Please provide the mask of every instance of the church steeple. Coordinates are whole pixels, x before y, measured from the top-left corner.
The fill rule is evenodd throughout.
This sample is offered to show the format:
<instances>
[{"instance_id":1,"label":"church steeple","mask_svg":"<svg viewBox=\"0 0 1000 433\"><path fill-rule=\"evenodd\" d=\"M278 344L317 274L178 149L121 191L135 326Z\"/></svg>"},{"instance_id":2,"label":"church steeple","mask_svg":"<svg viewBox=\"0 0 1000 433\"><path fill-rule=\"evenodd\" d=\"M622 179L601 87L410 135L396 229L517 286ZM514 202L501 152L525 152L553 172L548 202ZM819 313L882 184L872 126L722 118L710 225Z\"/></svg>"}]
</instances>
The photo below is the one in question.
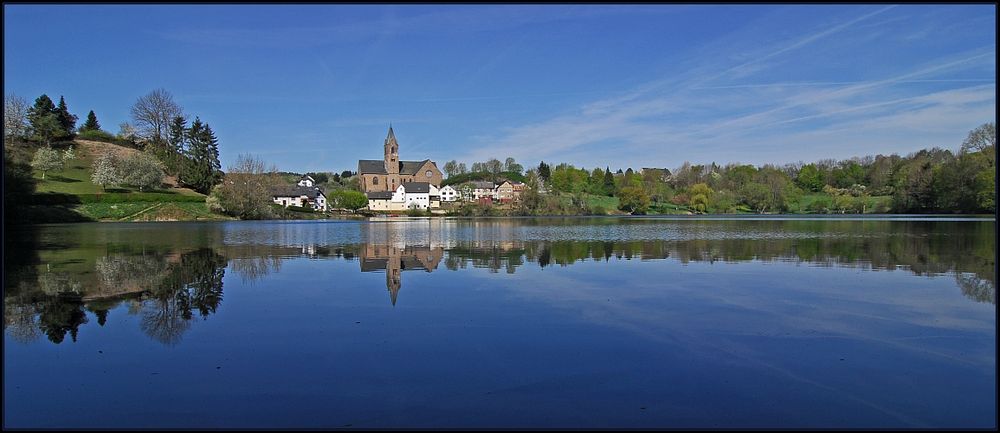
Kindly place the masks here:
<instances>
[{"instance_id":1,"label":"church steeple","mask_svg":"<svg viewBox=\"0 0 1000 433\"><path fill-rule=\"evenodd\" d=\"M388 174L394 175L398 175L399 169L398 144L393 131L392 127L390 122L388 133L384 143L384 159L385 169Z\"/></svg>"}]
</instances>

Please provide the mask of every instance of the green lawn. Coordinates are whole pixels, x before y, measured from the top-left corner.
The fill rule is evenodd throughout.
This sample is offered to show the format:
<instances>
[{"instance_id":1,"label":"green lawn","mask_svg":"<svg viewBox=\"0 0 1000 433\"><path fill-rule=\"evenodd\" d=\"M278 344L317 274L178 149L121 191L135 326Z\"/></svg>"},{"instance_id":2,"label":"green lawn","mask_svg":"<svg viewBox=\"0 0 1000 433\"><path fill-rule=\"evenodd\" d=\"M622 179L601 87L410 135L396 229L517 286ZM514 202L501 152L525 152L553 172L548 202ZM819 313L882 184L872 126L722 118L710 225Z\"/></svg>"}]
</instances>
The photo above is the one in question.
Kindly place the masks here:
<instances>
[{"instance_id":1,"label":"green lawn","mask_svg":"<svg viewBox=\"0 0 1000 433\"><path fill-rule=\"evenodd\" d=\"M597 195L589 195L589 194L584 197L589 208L600 207L609 212L614 212L618 210L619 202L619 197L613 197Z\"/></svg>"},{"instance_id":2,"label":"green lawn","mask_svg":"<svg viewBox=\"0 0 1000 433\"><path fill-rule=\"evenodd\" d=\"M67 162L61 171L46 172L44 181L41 172L35 170L34 177L37 182L36 191L40 193L59 193L75 195L115 193L131 193L139 191L123 187L110 188L106 191L99 185L94 184L91 180L91 167L93 162L91 157L78 150L76 158ZM204 197L204 195L186 188L170 188L153 191L154 194L176 195L194 197ZM173 201L166 197L155 201Z\"/></svg>"},{"instance_id":3,"label":"green lawn","mask_svg":"<svg viewBox=\"0 0 1000 433\"><path fill-rule=\"evenodd\" d=\"M62 170L47 172L43 181L41 172L35 171L36 191L34 210L45 221L53 222L62 220L69 221L80 216L99 221L206 220L225 220L230 218L212 213L207 208L204 195L186 188L168 188L140 192L131 188L117 187L105 189L91 181L92 156L78 145L76 149L77 157L66 162Z\"/></svg>"}]
</instances>

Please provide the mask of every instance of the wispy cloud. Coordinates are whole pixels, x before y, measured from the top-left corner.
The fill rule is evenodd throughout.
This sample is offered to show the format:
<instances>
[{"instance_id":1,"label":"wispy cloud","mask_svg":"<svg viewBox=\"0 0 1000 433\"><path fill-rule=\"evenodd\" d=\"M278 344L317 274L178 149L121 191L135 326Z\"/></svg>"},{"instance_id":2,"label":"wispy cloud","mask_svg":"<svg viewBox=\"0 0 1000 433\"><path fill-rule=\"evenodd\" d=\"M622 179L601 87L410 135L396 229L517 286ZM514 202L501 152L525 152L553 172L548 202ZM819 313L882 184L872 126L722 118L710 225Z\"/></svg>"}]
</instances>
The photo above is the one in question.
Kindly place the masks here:
<instances>
[{"instance_id":1,"label":"wispy cloud","mask_svg":"<svg viewBox=\"0 0 1000 433\"><path fill-rule=\"evenodd\" d=\"M328 25L303 25L291 27L242 27L192 28L180 27L158 32L161 37L171 41L228 46L287 48L315 47L338 43L366 43L381 37L436 33L464 33L508 30L527 25L537 25L551 22L598 18L605 18L611 15L647 14L667 14L676 13L684 8L599 6L516 5L445 8L430 6L402 5L379 9L381 16L340 22ZM345 12L361 13L374 9L348 5L314 5L305 7L304 12L317 16L330 16L332 21Z\"/></svg>"},{"instance_id":2,"label":"wispy cloud","mask_svg":"<svg viewBox=\"0 0 1000 433\"><path fill-rule=\"evenodd\" d=\"M823 149L829 157L846 157L882 151L886 153L961 140L960 135L995 116L995 79L982 77L995 72L995 50L992 45L884 70L881 78L862 80L816 80L827 74L819 67L780 71L775 65L801 59L803 49L817 44L824 48L838 47L838 35L896 7L890 5L825 28L754 50L756 57L733 64L731 56L709 50L686 72L648 82L618 96L593 101L548 119L509 128L496 135L475 137L480 144L463 156L470 161L509 155L523 161L556 160L589 166L610 154L627 166L677 166L684 160L704 161L791 162ZM768 75L781 76L776 83L738 83L734 79ZM906 21L887 16L886 23Z\"/></svg>"}]
</instances>

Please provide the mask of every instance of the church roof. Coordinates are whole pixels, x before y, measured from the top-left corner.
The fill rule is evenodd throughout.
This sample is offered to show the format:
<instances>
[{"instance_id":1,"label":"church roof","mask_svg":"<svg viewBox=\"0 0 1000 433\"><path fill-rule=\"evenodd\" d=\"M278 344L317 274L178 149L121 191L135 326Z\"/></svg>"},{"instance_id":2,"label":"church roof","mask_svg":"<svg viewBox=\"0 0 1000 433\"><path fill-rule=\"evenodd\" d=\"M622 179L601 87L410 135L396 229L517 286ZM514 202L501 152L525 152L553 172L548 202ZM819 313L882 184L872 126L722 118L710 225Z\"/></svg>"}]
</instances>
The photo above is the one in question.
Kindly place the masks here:
<instances>
[{"instance_id":1,"label":"church roof","mask_svg":"<svg viewBox=\"0 0 1000 433\"><path fill-rule=\"evenodd\" d=\"M358 167L359 174L387 174L384 164L384 160L359 160ZM400 166L399 170L399 174L404 175L415 175L420 168L422 166L427 162L429 162L436 167L436 164L428 159L421 161L399 161Z\"/></svg>"}]
</instances>

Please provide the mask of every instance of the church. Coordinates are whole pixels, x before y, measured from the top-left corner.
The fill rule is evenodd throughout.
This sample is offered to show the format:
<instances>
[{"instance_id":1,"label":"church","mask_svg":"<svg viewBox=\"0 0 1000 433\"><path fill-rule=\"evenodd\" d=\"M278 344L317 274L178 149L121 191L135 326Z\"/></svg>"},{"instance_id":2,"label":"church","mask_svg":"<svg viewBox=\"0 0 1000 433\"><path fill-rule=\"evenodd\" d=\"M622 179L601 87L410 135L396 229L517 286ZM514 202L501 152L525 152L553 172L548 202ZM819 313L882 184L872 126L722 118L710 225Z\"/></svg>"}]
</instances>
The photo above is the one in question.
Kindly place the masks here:
<instances>
[{"instance_id":1,"label":"church","mask_svg":"<svg viewBox=\"0 0 1000 433\"><path fill-rule=\"evenodd\" d=\"M390 124L387 137L384 142L384 160L358 160L358 174L362 191L366 193L379 192L393 192L403 183L418 182L424 182L440 187L443 177L435 162L428 159L420 161L399 161L399 146Z\"/></svg>"}]
</instances>

